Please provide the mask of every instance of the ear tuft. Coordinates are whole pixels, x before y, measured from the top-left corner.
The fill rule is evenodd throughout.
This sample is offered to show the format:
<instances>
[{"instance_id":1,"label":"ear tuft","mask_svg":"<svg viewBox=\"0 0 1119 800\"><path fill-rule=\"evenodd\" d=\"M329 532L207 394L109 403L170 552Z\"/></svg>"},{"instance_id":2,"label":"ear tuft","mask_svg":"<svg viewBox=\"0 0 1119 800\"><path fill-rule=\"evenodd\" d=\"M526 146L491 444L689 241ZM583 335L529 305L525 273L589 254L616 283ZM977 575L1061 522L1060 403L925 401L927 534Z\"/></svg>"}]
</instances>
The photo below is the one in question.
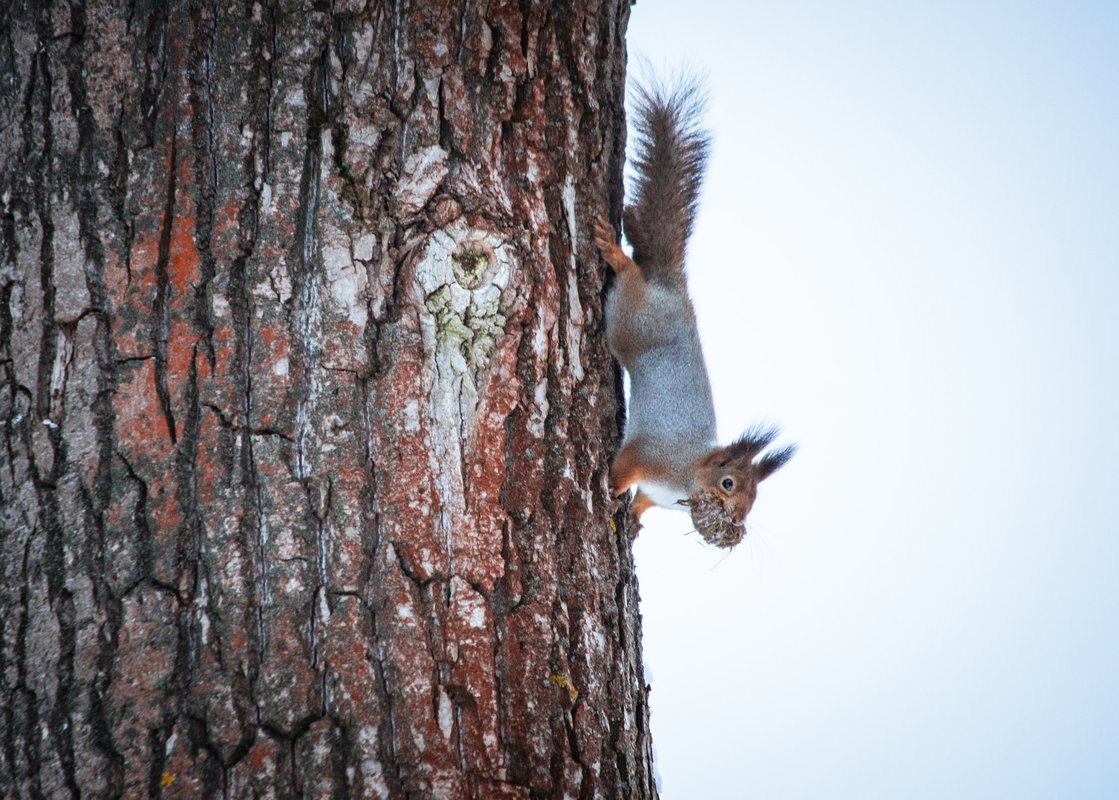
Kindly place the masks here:
<instances>
[{"instance_id":1,"label":"ear tuft","mask_svg":"<svg viewBox=\"0 0 1119 800\"><path fill-rule=\"evenodd\" d=\"M750 427L742 436L727 446L729 460L736 461L742 459L751 460L774 441L779 436L779 429L773 426L758 424Z\"/></svg>"},{"instance_id":2,"label":"ear tuft","mask_svg":"<svg viewBox=\"0 0 1119 800\"><path fill-rule=\"evenodd\" d=\"M768 453L755 463L758 481L764 480L787 463L797 451L797 445L793 444L785 447L779 450Z\"/></svg>"}]
</instances>

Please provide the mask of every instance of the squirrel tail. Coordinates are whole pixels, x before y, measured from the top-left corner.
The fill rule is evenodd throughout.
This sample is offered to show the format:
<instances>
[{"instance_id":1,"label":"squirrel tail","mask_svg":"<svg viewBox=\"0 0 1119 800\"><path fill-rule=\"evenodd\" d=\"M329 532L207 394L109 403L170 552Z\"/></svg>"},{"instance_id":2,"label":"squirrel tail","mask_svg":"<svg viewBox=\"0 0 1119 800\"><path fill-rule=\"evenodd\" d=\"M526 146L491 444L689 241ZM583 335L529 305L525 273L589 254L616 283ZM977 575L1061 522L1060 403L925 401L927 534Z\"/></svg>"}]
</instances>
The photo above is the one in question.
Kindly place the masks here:
<instances>
[{"instance_id":1,"label":"squirrel tail","mask_svg":"<svg viewBox=\"0 0 1119 800\"><path fill-rule=\"evenodd\" d=\"M636 87L634 94L634 133L632 201L624 210L624 231L633 248L633 257L647 279L675 283L683 278L686 245L692 231L710 144L710 133L699 125L706 103L705 93L700 79L692 77L677 81L671 87L654 80Z\"/></svg>"}]
</instances>

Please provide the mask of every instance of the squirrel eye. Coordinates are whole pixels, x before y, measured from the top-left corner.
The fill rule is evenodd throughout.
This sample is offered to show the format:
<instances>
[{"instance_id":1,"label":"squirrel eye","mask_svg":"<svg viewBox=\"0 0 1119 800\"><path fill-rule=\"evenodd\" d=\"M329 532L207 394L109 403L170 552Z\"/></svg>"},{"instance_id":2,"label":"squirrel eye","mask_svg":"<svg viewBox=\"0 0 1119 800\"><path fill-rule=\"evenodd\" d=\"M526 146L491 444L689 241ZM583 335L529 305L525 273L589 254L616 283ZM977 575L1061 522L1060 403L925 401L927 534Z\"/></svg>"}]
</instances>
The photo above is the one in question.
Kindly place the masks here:
<instances>
[{"instance_id":1,"label":"squirrel eye","mask_svg":"<svg viewBox=\"0 0 1119 800\"><path fill-rule=\"evenodd\" d=\"M732 491L735 485L735 480L731 477L724 477L721 482L721 487L726 491Z\"/></svg>"}]
</instances>

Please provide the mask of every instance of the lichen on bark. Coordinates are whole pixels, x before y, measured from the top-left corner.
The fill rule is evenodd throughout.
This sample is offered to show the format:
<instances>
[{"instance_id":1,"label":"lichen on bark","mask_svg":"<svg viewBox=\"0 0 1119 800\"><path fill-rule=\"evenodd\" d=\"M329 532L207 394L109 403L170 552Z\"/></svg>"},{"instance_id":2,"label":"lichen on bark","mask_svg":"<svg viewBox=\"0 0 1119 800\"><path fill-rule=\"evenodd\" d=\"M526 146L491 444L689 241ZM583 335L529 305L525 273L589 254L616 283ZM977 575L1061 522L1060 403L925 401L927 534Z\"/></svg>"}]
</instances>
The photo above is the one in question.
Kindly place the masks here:
<instances>
[{"instance_id":1,"label":"lichen on bark","mask_svg":"<svg viewBox=\"0 0 1119 800\"><path fill-rule=\"evenodd\" d=\"M0 439L4 449L0 554L0 793L5 796L654 797L637 600L628 535L605 488L606 467L618 434L619 384L602 336L603 270L586 235L591 219L619 210L627 3L417 2L86 4L12 2L1 38Z\"/></svg>"}]
</instances>

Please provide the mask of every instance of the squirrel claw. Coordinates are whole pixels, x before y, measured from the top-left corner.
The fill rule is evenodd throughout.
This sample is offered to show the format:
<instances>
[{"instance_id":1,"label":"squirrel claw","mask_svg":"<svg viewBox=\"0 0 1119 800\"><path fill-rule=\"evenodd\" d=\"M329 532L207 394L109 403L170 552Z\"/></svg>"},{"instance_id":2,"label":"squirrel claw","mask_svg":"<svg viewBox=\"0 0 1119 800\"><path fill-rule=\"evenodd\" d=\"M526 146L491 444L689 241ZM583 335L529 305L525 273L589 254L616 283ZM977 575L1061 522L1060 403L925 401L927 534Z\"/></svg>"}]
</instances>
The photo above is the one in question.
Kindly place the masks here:
<instances>
[{"instance_id":1,"label":"squirrel claw","mask_svg":"<svg viewBox=\"0 0 1119 800\"><path fill-rule=\"evenodd\" d=\"M607 253L612 247L616 247L616 238L612 227L601 217L597 217L594 232L594 239L596 247L602 252L605 258Z\"/></svg>"},{"instance_id":2,"label":"squirrel claw","mask_svg":"<svg viewBox=\"0 0 1119 800\"><path fill-rule=\"evenodd\" d=\"M603 258L615 272L623 272L632 266L636 266L632 260L627 256L617 243L614 229L603 217L597 217L594 232L594 241Z\"/></svg>"}]
</instances>

